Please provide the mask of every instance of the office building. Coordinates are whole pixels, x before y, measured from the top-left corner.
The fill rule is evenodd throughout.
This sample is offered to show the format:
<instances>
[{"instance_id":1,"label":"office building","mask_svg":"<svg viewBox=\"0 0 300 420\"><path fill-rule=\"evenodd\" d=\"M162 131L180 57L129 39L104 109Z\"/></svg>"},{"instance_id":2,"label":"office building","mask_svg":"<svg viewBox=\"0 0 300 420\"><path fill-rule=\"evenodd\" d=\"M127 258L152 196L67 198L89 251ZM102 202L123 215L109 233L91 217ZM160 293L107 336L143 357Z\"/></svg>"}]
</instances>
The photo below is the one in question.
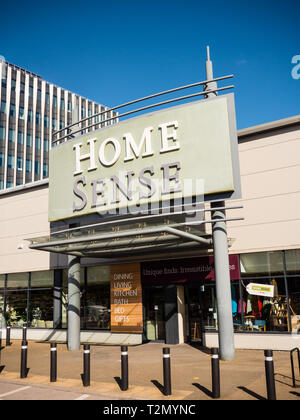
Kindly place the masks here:
<instances>
[{"instance_id":1,"label":"office building","mask_svg":"<svg viewBox=\"0 0 300 420\"><path fill-rule=\"evenodd\" d=\"M0 59L0 78L1 82L0 91L0 191L35 182L42 182L48 178L49 172L49 152L52 136L54 132L67 126L75 121L104 111L108 108L46 81L36 74ZM81 125L82 131L90 124L92 120L87 120ZM111 120L105 124L110 124L115 121ZM67 135L71 130L66 130ZM105 115L101 115L103 120Z\"/></svg>"}]
</instances>

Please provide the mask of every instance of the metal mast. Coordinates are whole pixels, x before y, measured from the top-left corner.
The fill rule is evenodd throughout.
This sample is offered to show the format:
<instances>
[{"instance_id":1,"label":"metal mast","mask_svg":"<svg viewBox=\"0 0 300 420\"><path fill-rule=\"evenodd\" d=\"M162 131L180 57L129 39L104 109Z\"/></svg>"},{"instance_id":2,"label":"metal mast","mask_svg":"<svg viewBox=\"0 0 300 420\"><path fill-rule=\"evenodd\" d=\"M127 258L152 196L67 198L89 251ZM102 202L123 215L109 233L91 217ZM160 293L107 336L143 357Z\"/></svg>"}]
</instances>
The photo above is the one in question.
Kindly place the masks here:
<instances>
[{"instance_id":1,"label":"metal mast","mask_svg":"<svg viewBox=\"0 0 300 420\"><path fill-rule=\"evenodd\" d=\"M225 210L217 210L217 207L225 208L225 201L211 202L212 215L212 219L217 221L212 226L213 245L214 253L214 260L216 284L217 309L218 321L218 332L220 356L222 360L233 360L235 355L234 344L234 338L232 312L231 291L231 287L229 265L228 244L226 222L226 214ZM207 45L206 77L208 81L213 79L213 67L210 58L210 51ZM209 91L217 88L217 82L211 82L206 84L204 91L208 91L206 97L211 98L217 96L217 92L211 92Z\"/></svg>"}]
</instances>

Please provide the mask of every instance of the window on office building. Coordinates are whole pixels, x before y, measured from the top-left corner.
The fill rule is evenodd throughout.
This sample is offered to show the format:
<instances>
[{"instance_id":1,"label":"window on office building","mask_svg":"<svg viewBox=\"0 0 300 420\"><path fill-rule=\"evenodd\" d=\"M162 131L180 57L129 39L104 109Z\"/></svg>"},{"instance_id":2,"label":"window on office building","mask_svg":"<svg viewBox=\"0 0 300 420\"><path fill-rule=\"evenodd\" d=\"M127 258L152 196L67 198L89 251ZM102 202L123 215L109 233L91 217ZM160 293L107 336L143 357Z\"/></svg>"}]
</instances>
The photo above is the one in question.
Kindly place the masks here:
<instances>
[{"instance_id":1,"label":"window on office building","mask_svg":"<svg viewBox=\"0 0 300 420\"><path fill-rule=\"evenodd\" d=\"M24 120L25 117L24 112L24 107L20 107L19 110L19 118L23 120Z\"/></svg>"},{"instance_id":2,"label":"window on office building","mask_svg":"<svg viewBox=\"0 0 300 420\"><path fill-rule=\"evenodd\" d=\"M40 150L41 146L41 141L40 137L36 137L35 140L35 146L37 150Z\"/></svg>"},{"instance_id":3,"label":"window on office building","mask_svg":"<svg viewBox=\"0 0 300 420\"><path fill-rule=\"evenodd\" d=\"M33 112L30 108L28 111L28 122L33 122Z\"/></svg>"},{"instance_id":4,"label":"window on office building","mask_svg":"<svg viewBox=\"0 0 300 420\"><path fill-rule=\"evenodd\" d=\"M32 136L29 132L27 135L27 141L26 143L27 147L31 147L32 145Z\"/></svg>"},{"instance_id":5,"label":"window on office building","mask_svg":"<svg viewBox=\"0 0 300 420\"><path fill-rule=\"evenodd\" d=\"M49 118L46 114L44 117L44 126L45 128L49 128Z\"/></svg>"},{"instance_id":6,"label":"window on office building","mask_svg":"<svg viewBox=\"0 0 300 420\"><path fill-rule=\"evenodd\" d=\"M11 90L14 91L15 91L16 87L16 81L17 80L13 79L11 81Z\"/></svg>"},{"instance_id":7,"label":"window on office building","mask_svg":"<svg viewBox=\"0 0 300 420\"><path fill-rule=\"evenodd\" d=\"M40 101L41 101L41 91L42 90L38 89L37 94L37 100Z\"/></svg>"},{"instance_id":8,"label":"window on office building","mask_svg":"<svg viewBox=\"0 0 300 420\"><path fill-rule=\"evenodd\" d=\"M43 177L48 177L49 173L48 169L48 165L49 164L45 163L43 165Z\"/></svg>"},{"instance_id":9,"label":"window on office building","mask_svg":"<svg viewBox=\"0 0 300 420\"><path fill-rule=\"evenodd\" d=\"M52 120L52 128L53 130L57 130L57 121L54 117Z\"/></svg>"},{"instance_id":10,"label":"window on office building","mask_svg":"<svg viewBox=\"0 0 300 420\"><path fill-rule=\"evenodd\" d=\"M45 139L44 140L44 150L45 152L49 151L49 140Z\"/></svg>"},{"instance_id":11,"label":"window on office building","mask_svg":"<svg viewBox=\"0 0 300 420\"><path fill-rule=\"evenodd\" d=\"M20 93L23 94L25 93L25 84L22 82L21 81L20 88Z\"/></svg>"},{"instance_id":12,"label":"window on office building","mask_svg":"<svg viewBox=\"0 0 300 420\"><path fill-rule=\"evenodd\" d=\"M54 95L53 98L53 107L57 107L57 96Z\"/></svg>"},{"instance_id":13,"label":"window on office building","mask_svg":"<svg viewBox=\"0 0 300 420\"><path fill-rule=\"evenodd\" d=\"M23 158L21 157L17 157L17 169L18 171L22 171L23 169Z\"/></svg>"},{"instance_id":14,"label":"window on office building","mask_svg":"<svg viewBox=\"0 0 300 420\"><path fill-rule=\"evenodd\" d=\"M29 95L32 99L33 97L33 86L29 86Z\"/></svg>"},{"instance_id":15,"label":"window on office building","mask_svg":"<svg viewBox=\"0 0 300 420\"><path fill-rule=\"evenodd\" d=\"M7 158L7 167L13 169L14 167L14 158L13 156L9 154Z\"/></svg>"},{"instance_id":16,"label":"window on office building","mask_svg":"<svg viewBox=\"0 0 300 420\"><path fill-rule=\"evenodd\" d=\"M40 126L41 124L41 115L38 111L36 114L36 125Z\"/></svg>"},{"instance_id":17,"label":"window on office building","mask_svg":"<svg viewBox=\"0 0 300 420\"><path fill-rule=\"evenodd\" d=\"M27 159L26 160L26 171L27 173L31 173L32 171L32 164L31 160Z\"/></svg>"},{"instance_id":18,"label":"window on office building","mask_svg":"<svg viewBox=\"0 0 300 420\"><path fill-rule=\"evenodd\" d=\"M40 162L39 161L35 161L35 174L39 175L40 173Z\"/></svg>"},{"instance_id":19,"label":"window on office building","mask_svg":"<svg viewBox=\"0 0 300 420\"><path fill-rule=\"evenodd\" d=\"M49 104L50 102L50 96L48 92L46 92L45 99L46 104Z\"/></svg>"},{"instance_id":20,"label":"window on office building","mask_svg":"<svg viewBox=\"0 0 300 420\"><path fill-rule=\"evenodd\" d=\"M11 117L15 117L16 113L15 115L16 109L15 104L10 104L10 115Z\"/></svg>"},{"instance_id":21,"label":"window on office building","mask_svg":"<svg viewBox=\"0 0 300 420\"><path fill-rule=\"evenodd\" d=\"M6 113L6 101L2 100L1 103L1 107L0 111L4 113Z\"/></svg>"},{"instance_id":22,"label":"window on office building","mask_svg":"<svg viewBox=\"0 0 300 420\"><path fill-rule=\"evenodd\" d=\"M8 136L8 141L13 142L15 142L15 130L13 129L9 129Z\"/></svg>"},{"instance_id":23,"label":"window on office building","mask_svg":"<svg viewBox=\"0 0 300 420\"><path fill-rule=\"evenodd\" d=\"M4 153L2 152L0 152L0 167L4 166Z\"/></svg>"},{"instance_id":24,"label":"window on office building","mask_svg":"<svg viewBox=\"0 0 300 420\"><path fill-rule=\"evenodd\" d=\"M5 136L6 132L5 127L1 126L0 127L0 140L4 140L5 138Z\"/></svg>"},{"instance_id":25,"label":"window on office building","mask_svg":"<svg viewBox=\"0 0 300 420\"><path fill-rule=\"evenodd\" d=\"M20 144L20 145L24 143L24 133L20 131L18 131L18 144Z\"/></svg>"}]
</instances>

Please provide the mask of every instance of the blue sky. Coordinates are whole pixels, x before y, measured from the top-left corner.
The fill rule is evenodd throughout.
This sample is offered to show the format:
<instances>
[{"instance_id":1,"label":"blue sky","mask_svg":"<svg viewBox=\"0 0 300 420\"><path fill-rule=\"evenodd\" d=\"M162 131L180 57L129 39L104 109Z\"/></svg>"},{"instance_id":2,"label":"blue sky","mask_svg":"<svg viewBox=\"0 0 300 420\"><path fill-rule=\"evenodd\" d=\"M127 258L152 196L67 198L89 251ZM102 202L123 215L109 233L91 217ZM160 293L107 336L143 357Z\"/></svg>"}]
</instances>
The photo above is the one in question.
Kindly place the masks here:
<instances>
[{"instance_id":1,"label":"blue sky","mask_svg":"<svg viewBox=\"0 0 300 420\"><path fill-rule=\"evenodd\" d=\"M3 2L0 9L1 23L0 54L8 61L40 75L48 81L108 106L112 106L160 91L203 80L205 76L206 45L210 45L215 77L234 73L234 78L230 83L235 85L237 121L238 129L300 114L300 81L292 78L292 57L300 54L300 0L217 0L213 1L191 0L124 0L106 1L98 0L48 1L16 0L16 2Z\"/></svg>"}]
</instances>

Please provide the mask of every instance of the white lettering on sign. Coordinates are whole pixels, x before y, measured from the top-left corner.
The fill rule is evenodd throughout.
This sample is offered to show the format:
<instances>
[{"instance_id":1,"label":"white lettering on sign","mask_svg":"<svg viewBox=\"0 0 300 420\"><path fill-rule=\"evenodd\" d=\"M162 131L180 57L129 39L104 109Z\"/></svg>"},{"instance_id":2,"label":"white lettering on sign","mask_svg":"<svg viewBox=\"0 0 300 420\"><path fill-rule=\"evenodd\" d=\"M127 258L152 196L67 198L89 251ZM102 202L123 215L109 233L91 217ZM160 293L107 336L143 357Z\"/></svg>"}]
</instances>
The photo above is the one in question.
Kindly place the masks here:
<instances>
[{"instance_id":1,"label":"white lettering on sign","mask_svg":"<svg viewBox=\"0 0 300 420\"><path fill-rule=\"evenodd\" d=\"M148 157L154 155L152 144L151 134L153 130L153 126L145 128L139 144L137 145L131 133L126 133L122 136L125 141L125 153L124 162L130 161L140 156L143 148L145 149L141 156L144 157ZM121 146L119 140L115 138L106 138L101 143L99 148L98 157L100 164L106 167L113 166L118 160L121 154ZM161 132L161 146L160 153L165 153L174 151L180 149L180 144L177 138L178 121L173 121L158 125L158 128ZM89 153L81 155L80 150L82 146L82 143L78 143L73 146L73 150L75 150L75 160L76 160L74 176L82 174L81 162L90 159L90 165L87 171L92 171L97 169L95 157L95 144L98 140L94 138L87 141L90 150ZM113 149L113 156L109 160L106 155L107 148Z\"/></svg>"}]
</instances>

